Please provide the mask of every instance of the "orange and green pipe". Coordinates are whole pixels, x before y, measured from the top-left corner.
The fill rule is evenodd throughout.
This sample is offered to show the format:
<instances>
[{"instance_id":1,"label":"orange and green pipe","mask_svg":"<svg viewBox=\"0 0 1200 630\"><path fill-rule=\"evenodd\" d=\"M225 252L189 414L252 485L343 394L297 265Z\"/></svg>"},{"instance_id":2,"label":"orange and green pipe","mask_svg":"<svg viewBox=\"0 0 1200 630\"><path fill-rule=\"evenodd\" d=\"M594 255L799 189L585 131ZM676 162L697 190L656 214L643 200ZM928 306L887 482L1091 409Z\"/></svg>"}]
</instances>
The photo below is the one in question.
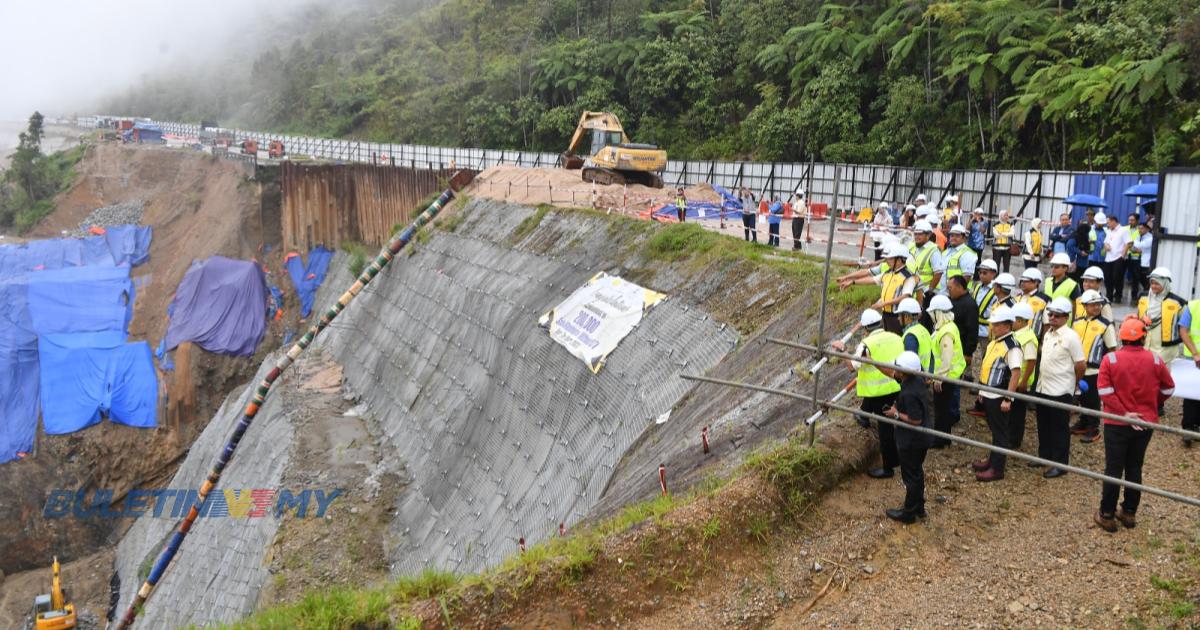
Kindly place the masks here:
<instances>
[{"instance_id":1,"label":"orange and green pipe","mask_svg":"<svg viewBox=\"0 0 1200 630\"><path fill-rule=\"evenodd\" d=\"M198 492L198 499L185 516L159 555L148 576L124 614L117 628L121 630L128 629L169 566L195 521L206 498L216 487L224 470L231 460L243 436L264 403L274 383L280 376L314 340L413 238L418 231L432 220L455 196L453 188L448 188L403 231L393 236L371 263L363 270L354 283L321 317L276 364L256 389L253 397L244 410L243 415Z\"/></svg>"}]
</instances>

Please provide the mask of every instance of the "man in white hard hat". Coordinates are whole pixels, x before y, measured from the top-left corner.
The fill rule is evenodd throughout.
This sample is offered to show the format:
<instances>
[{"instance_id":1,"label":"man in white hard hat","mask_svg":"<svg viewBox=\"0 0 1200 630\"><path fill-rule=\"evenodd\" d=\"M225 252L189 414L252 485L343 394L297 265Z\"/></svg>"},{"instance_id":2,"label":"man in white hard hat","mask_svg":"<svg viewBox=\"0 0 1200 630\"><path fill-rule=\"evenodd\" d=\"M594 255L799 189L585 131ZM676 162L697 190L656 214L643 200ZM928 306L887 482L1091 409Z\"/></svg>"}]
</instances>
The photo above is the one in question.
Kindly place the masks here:
<instances>
[{"instance_id":1,"label":"man in white hard hat","mask_svg":"<svg viewBox=\"0 0 1200 630\"><path fill-rule=\"evenodd\" d=\"M879 414L894 403L901 387L892 376L869 364L848 360L847 364L856 372L856 393L860 398L862 411L873 414ZM882 315L874 309L865 309L860 317L860 326L866 333L854 354L861 357L867 357L879 362L893 363L903 350L903 344L899 336L883 329ZM882 461L881 467L869 470L868 475L874 478L891 478L894 474L894 469L899 463L893 427L885 423L877 423ZM840 352L846 349L840 338L832 343L831 347Z\"/></svg>"},{"instance_id":2,"label":"man in white hard hat","mask_svg":"<svg viewBox=\"0 0 1200 630\"><path fill-rule=\"evenodd\" d=\"M1034 330L1033 324L1035 317L1034 311L1028 302L1021 302L1014 305L1011 310L1014 318L1012 337L1020 344L1024 361L1022 368L1022 378L1016 390L1021 393L1030 393L1034 384L1039 351L1039 336ZM1027 401L1014 399L1011 410L1012 426L1014 431L1010 438L1011 447L1018 450L1023 443L1026 424Z\"/></svg>"},{"instance_id":3,"label":"man in white hard hat","mask_svg":"<svg viewBox=\"0 0 1200 630\"><path fill-rule=\"evenodd\" d=\"M986 338L988 334L988 322L995 300L995 294L993 290L994 281L998 273L998 267L994 260L987 259L978 264L978 280L968 284L973 300L977 303L979 318L978 336L981 340Z\"/></svg>"},{"instance_id":4,"label":"man in white hard hat","mask_svg":"<svg viewBox=\"0 0 1200 630\"><path fill-rule=\"evenodd\" d=\"M993 282L993 290L996 297L996 301L993 309L1003 306L1011 308L1015 304L1015 300L1012 295L1016 288L1017 282L1014 276L1008 273L999 273Z\"/></svg>"},{"instance_id":5,"label":"man in white hard hat","mask_svg":"<svg viewBox=\"0 0 1200 630\"><path fill-rule=\"evenodd\" d=\"M1109 215L1106 219L1105 236L1102 247L1105 275L1108 280L1106 299L1111 303L1119 302L1124 291L1125 269L1125 261L1132 243L1132 238L1129 230L1120 225L1116 215Z\"/></svg>"},{"instance_id":6,"label":"man in white hard hat","mask_svg":"<svg viewBox=\"0 0 1200 630\"><path fill-rule=\"evenodd\" d=\"M919 290L930 291L937 287L945 270L945 263L937 246L933 241L933 226L926 220L918 220L913 229L914 240L908 248L914 260L912 272L917 275L920 280Z\"/></svg>"},{"instance_id":7,"label":"man in white hard hat","mask_svg":"<svg viewBox=\"0 0 1200 630\"><path fill-rule=\"evenodd\" d=\"M1101 403L1096 383L1102 358L1117 347L1116 329L1112 321L1102 316L1102 307L1106 302L1104 296L1093 290L1087 290L1081 296L1080 300L1085 308L1085 317L1076 319L1073 325L1074 332L1081 338L1086 364L1084 383L1080 385L1080 406L1099 411ZM1097 416L1081 415L1071 429L1072 434L1082 435L1081 441L1088 443L1097 441L1100 437L1100 422Z\"/></svg>"},{"instance_id":8,"label":"man in white hard hat","mask_svg":"<svg viewBox=\"0 0 1200 630\"><path fill-rule=\"evenodd\" d=\"M926 516L924 490L924 474L923 465L932 438L927 434L908 430L901 426L894 429L901 476L906 492L903 507L896 509L886 509L885 514L891 519L908 524ZM922 360L914 352L904 351L895 360L897 378L900 382L900 389L894 403L883 410L883 415L910 425L931 428L933 424L933 411L928 388L922 375Z\"/></svg>"},{"instance_id":9,"label":"man in white hard hat","mask_svg":"<svg viewBox=\"0 0 1200 630\"><path fill-rule=\"evenodd\" d=\"M933 373L938 376L957 379L961 378L967 366L959 328L956 323L951 299L945 295L936 295L930 301L929 312L933 320L934 328L931 339L933 359ZM938 431L949 434L959 419L957 385L936 380L932 382L935 426ZM949 445L950 441L944 438L934 438L932 448L943 448Z\"/></svg>"},{"instance_id":10,"label":"man in white hard hat","mask_svg":"<svg viewBox=\"0 0 1200 630\"><path fill-rule=\"evenodd\" d=\"M1077 384L1084 377L1086 366L1081 337L1067 324L1074 307L1066 297L1056 297L1046 307L1047 320L1041 344L1041 354L1035 390L1036 395L1047 400L1071 405ZM1038 456L1064 465L1069 464L1070 440L1070 412L1039 403L1035 409L1038 435ZM1055 478L1067 473L1062 468L1051 467L1042 474L1046 478Z\"/></svg>"},{"instance_id":11,"label":"man in white hard hat","mask_svg":"<svg viewBox=\"0 0 1200 630\"><path fill-rule=\"evenodd\" d=\"M1074 278L1070 277L1069 273L1072 262L1069 255L1065 253L1055 253L1050 259L1050 278L1046 280L1044 290L1051 298L1062 297L1073 302L1081 292L1078 282Z\"/></svg>"},{"instance_id":12,"label":"man in white hard hat","mask_svg":"<svg viewBox=\"0 0 1200 630\"><path fill-rule=\"evenodd\" d=\"M945 273L940 283L939 292L945 293L946 289L946 279L953 276L964 275L969 279L973 277L977 266L978 258L977 254L966 245L968 233L967 228L961 224L954 224L949 231L949 245L942 254L945 264Z\"/></svg>"},{"instance_id":13,"label":"man in white hard hat","mask_svg":"<svg viewBox=\"0 0 1200 630\"><path fill-rule=\"evenodd\" d=\"M994 310L989 319L992 339L981 363L978 379L981 384L1015 393L1021 380L1024 360L1020 345L1012 336L1013 315L1009 307L999 307ZM1011 438L1015 432L1012 417L1013 397L981 390L988 425L992 435L992 445L1003 448L1012 448ZM986 482L1004 479L1007 456L991 450L987 458L972 463L978 481Z\"/></svg>"},{"instance_id":14,"label":"man in white hard hat","mask_svg":"<svg viewBox=\"0 0 1200 630\"><path fill-rule=\"evenodd\" d=\"M1081 299L1082 293L1088 290L1092 290L1102 295L1104 294L1103 285L1105 278L1102 267L1088 267L1081 276L1080 281L1082 289L1074 301L1075 309L1073 314L1072 325L1074 320L1086 317L1086 310ZM1105 301L1100 314L1106 319L1115 322L1111 304Z\"/></svg>"},{"instance_id":15,"label":"man in white hard hat","mask_svg":"<svg viewBox=\"0 0 1200 630\"><path fill-rule=\"evenodd\" d=\"M1096 213L1093 219L1092 231L1089 234L1090 252L1088 256L1088 266L1103 266L1104 262L1104 256L1103 247L1106 236L1107 215L1102 211ZM1106 274L1107 280L1111 283L1113 279Z\"/></svg>"},{"instance_id":16,"label":"man in white hard hat","mask_svg":"<svg viewBox=\"0 0 1200 630\"><path fill-rule=\"evenodd\" d=\"M906 298L897 305L896 311L899 316L902 329L901 335L905 351L915 352L922 360L923 370L931 373L933 360L931 336L928 330L919 321L922 311L920 304L914 298Z\"/></svg>"},{"instance_id":17,"label":"man in white hard hat","mask_svg":"<svg viewBox=\"0 0 1200 630\"><path fill-rule=\"evenodd\" d=\"M1041 290L1042 274L1038 268L1028 268L1022 274L1019 282L1021 290L1020 294L1014 297L1014 302L1019 303L1029 304L1034 316L1031 321L1033 333L1037 336L1041 335L1043 320L1043 310L1052 298Z\"/></svg>"},{"instance_id":18,"label":"man in white hard hat","mask_svg":"<svg viewBox=\"0 0 1200 630\"><path fill-rule=\"evenodd\" d=\"M1150 323L1147 330L1145 347L1159 355L1163 361L1169 365L1180 354L1181 340L1178 324L1179 319L1187 308L1186 300L1171 291L1173 278L1170 270L1165 267L1158 267L1151 272L1149 280L1149 290L1141 295L1138 301L1137 315Z\"/></svg>"}]
</instances>

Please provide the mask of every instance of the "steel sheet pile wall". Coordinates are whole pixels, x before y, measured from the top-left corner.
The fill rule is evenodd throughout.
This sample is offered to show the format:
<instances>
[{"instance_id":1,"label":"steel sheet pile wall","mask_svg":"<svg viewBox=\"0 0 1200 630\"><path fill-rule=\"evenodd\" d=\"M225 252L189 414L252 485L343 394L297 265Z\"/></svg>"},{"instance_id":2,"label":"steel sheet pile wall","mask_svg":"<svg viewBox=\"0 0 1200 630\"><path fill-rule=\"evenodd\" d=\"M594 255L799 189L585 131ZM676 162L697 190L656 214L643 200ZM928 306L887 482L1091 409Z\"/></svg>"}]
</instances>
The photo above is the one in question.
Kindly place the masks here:
<instances>
[{"instance_id":1,"label":"steel sheet pile wall","mask_svg":"<svg viewBox=\"0 0 1200 630\"><path fill-rule=\"evenodd\" d=\"M307 250L320 243L335 250L342 241L362 242L372 246L381 246L392 235L395 224L410 222L415 208L428 196L440 191L453 173L447 170L431 170L363 165L302 165L284 161L281 165L281 191L283 242L286 248Z\"/></svg>"}]
</instances>

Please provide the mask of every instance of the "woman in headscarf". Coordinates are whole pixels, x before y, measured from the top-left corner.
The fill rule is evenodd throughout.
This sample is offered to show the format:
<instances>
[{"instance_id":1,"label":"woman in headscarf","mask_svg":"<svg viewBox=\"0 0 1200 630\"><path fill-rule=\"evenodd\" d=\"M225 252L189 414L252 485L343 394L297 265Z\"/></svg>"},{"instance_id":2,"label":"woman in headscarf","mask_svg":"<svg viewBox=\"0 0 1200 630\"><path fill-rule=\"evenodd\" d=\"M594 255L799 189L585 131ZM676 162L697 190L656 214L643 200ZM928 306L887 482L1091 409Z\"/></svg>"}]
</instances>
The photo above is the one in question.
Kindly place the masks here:
<instances>
[{"instance_id":1,"label":"woman in headscarf","mask_svg":"<svg viewBox=\"0 0 1200 630\"><path fill-rule=\"evenodd\" d=\"M1042 223L1040 218L1032 218L1029 229L1025 233L1023 247L1023 257L1025 269L1037 268L1042 260L1043 250L1043 238L1040 228Z\"/></svg>"},{"instance_id":2,"label":"woman in headscarf","mask_svg":"<svg viewBox=\"0 0 1200 630\"><path fill-rule=\"evenodd\" d=\"M1138 299L1138 316L1148 323L1146 342L1146 348L1158 354L1164 362L1169 363L1179 356L1182 341L1178 328L1178 320L1187 307L1186 300L1171 292L1172 278L1170 270L1164 267L1158 267L1151 272L1149 279L1149 290Z\"/></svg>"}]
</instances>

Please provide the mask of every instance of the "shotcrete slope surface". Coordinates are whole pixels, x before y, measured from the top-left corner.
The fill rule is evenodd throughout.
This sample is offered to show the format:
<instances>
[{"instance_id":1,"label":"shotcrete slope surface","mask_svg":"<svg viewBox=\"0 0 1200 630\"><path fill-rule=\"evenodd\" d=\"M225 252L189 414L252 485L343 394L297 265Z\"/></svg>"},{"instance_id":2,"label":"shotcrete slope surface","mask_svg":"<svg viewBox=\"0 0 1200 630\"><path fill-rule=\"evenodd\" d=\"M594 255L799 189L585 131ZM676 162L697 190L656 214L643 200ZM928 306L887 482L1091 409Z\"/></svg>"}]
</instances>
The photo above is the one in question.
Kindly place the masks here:
<instances>
[{"instance_id":1,"label":"shotcrete slope surface","mask_svg":"<svg viewBox=\"0 0 1200 630\"><path fill-rule=\"evenodd\" d=\"M403 254L356 299L309 352L320 352L343 365L347 387L384 453L404 467L411 482L400 495L392 523L388 555L393 575L408 574L428 566L468 573L493 565L517 551L518 538L533 544L586 517L603 492L617 463L642 432L679 400L690 386L677 375L711 369L737 344L736 333L701 309L674 298L659 304L618 347L599 374L593 374L537 326L537 319L600 270L621 271L603 219L574 213L546 215L539 226L533 208L480 200L467 204L463 222L453 234L435 230L411 257ZM266 553L279 525L272 519L218 519L199 520L147 607L138 628L231 621L254 610L268 576ZM285 477L294 435L286 399L272 396L248 432L222 480L223 488L271 488ZM147 558L157 552L174 522L142 517L121 543L117 561L123 607L140 586ZM248 388L221 410L192 450L170 487L197 487L239 417ZM329 304L351 281L344 255L337 257L319 297L319 308ZM330 518L356 518L335 508Z\"/></svg>"}]
</instances>

